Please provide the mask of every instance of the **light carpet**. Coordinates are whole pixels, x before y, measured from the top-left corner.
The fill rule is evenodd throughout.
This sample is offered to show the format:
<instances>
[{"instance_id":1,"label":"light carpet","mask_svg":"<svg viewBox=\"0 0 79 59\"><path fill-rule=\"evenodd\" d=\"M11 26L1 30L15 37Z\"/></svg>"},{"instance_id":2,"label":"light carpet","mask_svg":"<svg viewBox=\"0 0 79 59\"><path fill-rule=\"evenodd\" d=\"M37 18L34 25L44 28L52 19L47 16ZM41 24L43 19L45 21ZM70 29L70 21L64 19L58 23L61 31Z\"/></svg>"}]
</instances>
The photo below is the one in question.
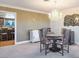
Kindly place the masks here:
<instances>
[{"instance_id":1,"label":"light carpet","mask_svg":"<svg viewBox=\"0 0 79 59\"><path fill-rule=\"evenodd\" d=\"M51 52L46 55L44 54L44 50L41 54L40 52L39 43L27 43L23 44L11 46L3 47L0 47L0 58L79 58L79 46L77 45L71 45L70 48L70 53L65 52L64 56L63 57L60 53L56 52Z\"/></svg>"}]
</instances>

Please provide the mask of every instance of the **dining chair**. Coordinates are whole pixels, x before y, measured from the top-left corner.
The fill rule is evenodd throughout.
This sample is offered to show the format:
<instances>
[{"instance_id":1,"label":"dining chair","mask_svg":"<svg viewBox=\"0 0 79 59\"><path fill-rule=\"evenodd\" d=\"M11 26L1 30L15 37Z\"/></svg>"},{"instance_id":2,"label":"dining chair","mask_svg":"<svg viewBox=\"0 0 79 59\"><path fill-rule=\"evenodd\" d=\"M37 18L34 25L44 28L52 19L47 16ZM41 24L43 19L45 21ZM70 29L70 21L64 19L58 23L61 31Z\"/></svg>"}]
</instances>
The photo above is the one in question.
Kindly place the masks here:
<instances>
[{"instance_id":1,"label":"dining chair","mask_svg":"<svg viewBox=\"0 0 79 59\"><path fill-rule=\"evenodd\" d=\"M63 56L64 55L64 51L67 51L69 54L69 42L70 30L68 29L66 29L64 33L62 34L64 34L63 37L61 37L62 40L58 42L57 41L57 45L60 45L60 48L61 52L59 51L62 55Z\"/></svg>"},{"instance_id":2,"label":"dining chair","mask_svg":"<svg viewBox=\"0 0 79 59\"><path fill-rule=\"evenodd\" d=\"M47 32L48 32L47 28L44 28L40 30L40 34L41 32L40 37L40 51L41 53L44 49L45 51L45 55L47 55L49 49L49 45L51 45L51 43L46 36Z\"/></svg>"}]
</instances>

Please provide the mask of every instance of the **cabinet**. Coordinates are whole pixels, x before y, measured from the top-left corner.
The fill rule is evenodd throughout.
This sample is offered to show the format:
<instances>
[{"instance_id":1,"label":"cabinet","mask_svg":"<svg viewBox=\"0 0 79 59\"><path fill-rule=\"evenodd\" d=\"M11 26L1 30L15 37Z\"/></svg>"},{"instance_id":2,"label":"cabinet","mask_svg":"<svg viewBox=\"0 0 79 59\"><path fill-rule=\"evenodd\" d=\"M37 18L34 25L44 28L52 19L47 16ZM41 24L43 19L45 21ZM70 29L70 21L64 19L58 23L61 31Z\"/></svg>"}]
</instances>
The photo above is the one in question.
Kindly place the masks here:
<instances>
[{"instance_id":1,"label":"cabinet","mask_svg":"<svg viewBox=\"0 0 79 59\"><path fill-rule=\"evenodd\" d=\"M30 42L36 42L40 41L39 30L40 29L36 30L30 30Z\"/></svg>"}]
</instances>

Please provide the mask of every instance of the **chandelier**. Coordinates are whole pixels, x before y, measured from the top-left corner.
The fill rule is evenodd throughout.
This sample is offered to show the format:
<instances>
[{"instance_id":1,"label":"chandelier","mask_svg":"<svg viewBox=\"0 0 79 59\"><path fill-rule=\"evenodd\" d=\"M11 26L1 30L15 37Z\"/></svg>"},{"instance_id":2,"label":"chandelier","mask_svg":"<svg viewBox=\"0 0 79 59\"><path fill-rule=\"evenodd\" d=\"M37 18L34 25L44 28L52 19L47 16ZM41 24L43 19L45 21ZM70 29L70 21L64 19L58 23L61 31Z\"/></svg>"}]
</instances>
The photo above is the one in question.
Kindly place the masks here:
<instances>
[{"instance_id":1,"label":"chandelier","mask_svg":"<svg viewBox=\"0 0 79 59\"><path fill-rule=\"evenodd\" d=\"M62 14L58 8L57 7L57 0L55 0L50 2L54 3L54 6L52 11L50 11L52 12L48 14L49 18L51 21L55 20L59 20L57 19L61 18ZM47 2L48 1L50 0L43 0Z\"/></svg>"}]
</instances>

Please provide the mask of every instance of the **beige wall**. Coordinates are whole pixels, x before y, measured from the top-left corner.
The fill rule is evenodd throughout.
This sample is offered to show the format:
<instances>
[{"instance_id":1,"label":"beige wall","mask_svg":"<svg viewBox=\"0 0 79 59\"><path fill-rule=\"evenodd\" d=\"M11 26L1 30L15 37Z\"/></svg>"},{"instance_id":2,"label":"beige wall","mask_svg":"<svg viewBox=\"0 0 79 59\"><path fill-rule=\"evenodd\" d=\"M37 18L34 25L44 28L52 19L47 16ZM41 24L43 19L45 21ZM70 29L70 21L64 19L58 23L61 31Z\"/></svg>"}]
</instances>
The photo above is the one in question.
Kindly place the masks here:
<instances>
[{"instance_id":1,"label":"beige wall","mask_svg":"<svg viewBox=\"0 0 79 59\"><path fill-rule=\"evenodd\" d=\"M33 29L39 29L45 27L49 27L49 20L47 15L45 14L38 13L27 11L26 11L15 9L10 8L6 7L1 7L0 5L0 10L12 12L16 12L17 16L16 14L17 18L16 21L17 19L17 41L16 39L17 42L24 41L28 40L28 30Z\"/></svg>"}]
</instances>

